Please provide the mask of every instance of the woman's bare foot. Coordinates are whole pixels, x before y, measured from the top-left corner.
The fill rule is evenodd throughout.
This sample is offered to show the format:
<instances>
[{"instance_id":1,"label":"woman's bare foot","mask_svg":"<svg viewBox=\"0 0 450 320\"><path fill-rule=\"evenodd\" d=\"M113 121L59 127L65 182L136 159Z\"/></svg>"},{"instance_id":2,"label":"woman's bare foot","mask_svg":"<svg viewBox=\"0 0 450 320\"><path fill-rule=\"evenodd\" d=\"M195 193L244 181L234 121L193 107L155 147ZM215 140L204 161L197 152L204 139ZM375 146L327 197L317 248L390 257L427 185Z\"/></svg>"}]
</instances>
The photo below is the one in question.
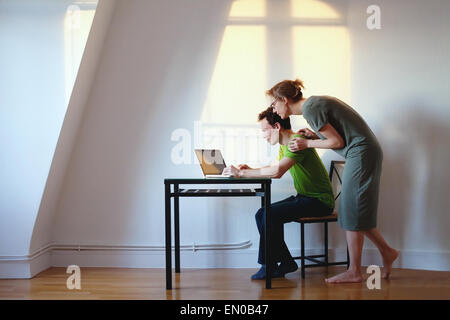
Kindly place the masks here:
<instances>
[{"instance_id":1,"label":"woman's bare foot","mask_svg":"<svg viewBox=\"0 0 450 320\"><path fill-rule=\"evenodd\" d=\"M326 283L353 283L362 282L363 280L362 274L361 271L357 272L349 270L345 271L347 272L342 273L330 278L326 279L325 280Z\"/></svg>"},{"instance_id":2,"label":"woman's bare foot","mask_svg":"<svg viewBox=\"0 0 450 320\"><path fill-rule=\"evenodd\" d=\"M388 279L390 275L392 267L393 262L396 260L399 254L400 253L396 250L391 248L388 252L383 255L383 265L382 278L384 279Z\"/></svg>"}]
</instances>

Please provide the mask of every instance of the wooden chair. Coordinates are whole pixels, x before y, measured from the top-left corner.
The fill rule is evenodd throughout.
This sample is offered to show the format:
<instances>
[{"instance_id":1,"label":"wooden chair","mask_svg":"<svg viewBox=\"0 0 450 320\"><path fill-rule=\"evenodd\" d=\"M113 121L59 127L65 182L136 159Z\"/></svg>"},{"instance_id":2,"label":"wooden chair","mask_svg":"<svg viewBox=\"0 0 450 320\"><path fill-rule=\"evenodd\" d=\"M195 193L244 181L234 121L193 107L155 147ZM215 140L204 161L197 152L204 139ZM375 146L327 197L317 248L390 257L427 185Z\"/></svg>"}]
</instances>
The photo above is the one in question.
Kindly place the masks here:
<instances>
[{"instance_id":1,"label":"wooden chair","mask_svg":"<svg viewBox=\"0 0 450 320\"><path fill-rule=\"evenodd\" d=\"M339 262L329 262L328 249L328 222L337 222L338 214L335 209L334 212L330 215L322 217L309 217L301 218L295 221L296 222L300 223L301 247L301 256L297 257L292 257L296 260L301 259L301 277L305 279L305 268L318 267L334 265L342 265L346 264L348 269L350 260L347 246L347 260ZM305 251L304 228L305 224L312 224L315 223L323 223L324 227L324 254L318 255L313 255L305 256ZM335 189L333 185L337 184L340 188L342 181L337 166L344 166L345 161L331 161L329 176L335 196L336 201L340 195L340 190ZM305 264L305 260L311 261L311 264ZM337 183L333 178L335 175L338 179ZM318 258L323 258L323 261L318 260Z\"/></svg>"}]
</instances>

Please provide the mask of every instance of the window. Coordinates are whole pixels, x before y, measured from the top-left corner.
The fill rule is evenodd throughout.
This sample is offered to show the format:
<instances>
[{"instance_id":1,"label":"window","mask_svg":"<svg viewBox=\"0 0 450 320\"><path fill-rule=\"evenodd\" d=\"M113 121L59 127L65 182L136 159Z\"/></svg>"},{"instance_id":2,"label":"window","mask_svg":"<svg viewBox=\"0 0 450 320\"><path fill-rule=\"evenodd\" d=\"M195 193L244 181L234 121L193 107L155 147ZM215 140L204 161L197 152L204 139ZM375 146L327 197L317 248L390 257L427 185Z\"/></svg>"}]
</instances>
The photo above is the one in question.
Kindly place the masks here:
<instances>
[{"instance_id":1,"label":"window","mask_svg":"<svg viewBox=\"0 0 450 320\"><path fill-rule=\"evenodd\" d=\"M69 6L67 9L64 21L64 52L65 74L65 92L66 102L68 103L71 95L84 50L95 13L96 6L98 1L78 1Z\"/></svg>"},{"instance_id":2,"label":"window","mask_svg":"<svg viewBox=\"0 0 450 320\"><path fill-rule=\"evenodd\" d=\"M268 107L270 103L264 92L277 82L286 79L301 78L305 83L305 96L321 94L333 95L349 103L350 90L349 39L345 18L335 9L328 4L318 0L267 1L263 0L235 0L232 4L201 117L197 127L201 127L199 139L193 143L195 148L220 148L228 162L260 166L277 158L279 146L271 147L262 138L257 119L258 113ZM294 131L308 126L302 117L292 117L291 121ZM320 156L326 150L317 149Z\"/></svg>"}]
</instances>

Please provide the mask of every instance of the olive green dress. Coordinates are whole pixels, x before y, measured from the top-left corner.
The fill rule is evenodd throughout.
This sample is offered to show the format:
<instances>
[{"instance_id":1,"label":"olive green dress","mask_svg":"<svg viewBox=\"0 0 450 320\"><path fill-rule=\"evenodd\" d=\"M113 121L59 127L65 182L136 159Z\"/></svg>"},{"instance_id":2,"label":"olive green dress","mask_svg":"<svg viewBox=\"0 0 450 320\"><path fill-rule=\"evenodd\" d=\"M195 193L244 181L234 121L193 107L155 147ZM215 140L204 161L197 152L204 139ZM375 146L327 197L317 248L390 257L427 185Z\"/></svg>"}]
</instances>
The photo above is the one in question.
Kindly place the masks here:
<instances>
[{"instance_id":1,"label":"olive green dress","mask_svg":"<svg viewBox=\"0 0 450 320\"><path fill-rule=\"evenodd\" d=\"M321 139L326 138L318 132L326 123L330 123L345 141L345 146L340 149L332 149L346 159L342 180L342 186L338 212L338 223L344 230L359 231L376 228L380 178L382 167L383 154L380 144L372 131L364 120L357 112L344 102L334 97L328 96L310 96L304 103L302 108L304 118Z\"/></svg>"}]
</instances>

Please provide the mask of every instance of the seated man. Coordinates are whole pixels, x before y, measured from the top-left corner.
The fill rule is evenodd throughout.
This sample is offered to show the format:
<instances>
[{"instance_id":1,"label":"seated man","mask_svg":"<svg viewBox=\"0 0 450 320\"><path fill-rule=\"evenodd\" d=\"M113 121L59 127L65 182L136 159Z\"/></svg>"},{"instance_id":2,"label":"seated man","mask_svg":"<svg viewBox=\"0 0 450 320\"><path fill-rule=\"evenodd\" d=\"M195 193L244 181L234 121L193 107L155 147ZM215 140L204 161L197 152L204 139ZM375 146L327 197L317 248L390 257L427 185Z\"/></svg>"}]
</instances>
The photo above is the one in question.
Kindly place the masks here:
<instances>
[{"instance_id":1,"label":"seated man","mask_svg":"<svg viewBox=\"0 0 450 320\"><path fill-rule=\"evenodd\" d=\"M284 223L293 221L302 217L318 217L332 214L334 207L334 197L331 184L326 169L314 148L305 149L294 153L289 151L287 146L290 140L295 137L305 137L292 131L289 118L282 120L280 116L273 112L274 108L270 107L258 115L264 137L271 145L280 144L279 155L279 160L278 164L253 169L246 165L229 166L224 169L223 173L238 177L260 177L281 178L289 168L297 194L281 201L271 204L269 218L271 225L271 252L273 264L272 268L273 272L272 277L282 277L287 273L296 271L298 267L290 253L283 239L283 231ZM260 236L258 263L262 265L259 271L250 278L254 280L265 279L266 273L264 239L265 225L265 212L261 207L256 214L256 221Z\"/></svg>"}]
</instances>

